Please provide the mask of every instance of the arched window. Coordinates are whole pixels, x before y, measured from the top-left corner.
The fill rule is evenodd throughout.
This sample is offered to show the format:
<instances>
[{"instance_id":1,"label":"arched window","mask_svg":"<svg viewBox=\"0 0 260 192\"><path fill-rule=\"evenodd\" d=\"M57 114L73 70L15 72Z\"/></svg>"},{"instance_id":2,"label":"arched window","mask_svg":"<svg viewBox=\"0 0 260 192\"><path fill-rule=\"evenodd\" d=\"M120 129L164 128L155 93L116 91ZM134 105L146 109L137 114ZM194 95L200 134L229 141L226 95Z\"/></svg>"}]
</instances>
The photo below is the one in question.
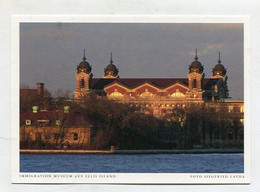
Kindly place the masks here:
<instances>
[{"instance_id":1,"label":"arched window","mask_svg":"<svg viewBox=\"0 0 260 192\"><path fill-rule=\"evenodd\" d=\"M152 93L147 90L149 89L145 89L145 93L144 91L141 95L140 93L140 97L145 98L149 97L153 97L153 94Z\"/></svg>"},{"instance_id":2,"label":"arched window","mask_svg":"<svg viewBox=\"0 0 260 192\"><path fill-rule=\"evenodd\" d=\"M186 96L182 93L178 91L180 90L176 89L176 93L175 91L171 96L171 97L176 98L182 98Z\"/></svg>"},{"instance_id":3,"label":"arched window","mask_svg":"<svg viewBox=\"0 0 260 192\"><path fill-rule=\"evenodd\" d=\"M218 140L221 139L221 134L220 130L216 129L214 132L214 140Z\"/></svg>"},{"instance_id":4,"label":"arched window","mask_svg":"<svg viewBox=\"0 0 260 192\"><path fill-rule=\"evenodd\" d=\"M85 88L85 82L83 78L81 81L81 88Z\"/></svg>"},{"instance_id":5,"label":"arched window","mask_svg":"<svg viewBox=\"0 0 260 192\"><path fill-rule=\"evenodd\" d=\"M123 97L123 94L117 91L116 91L112 93L108 96L111 97Z\"/></svg>"},{"instance_id":6,"label":"arched window","mask_svg":"<svg viewBox=\"0 0 260 192\"><path fill-rule=\"evenodd\" d=\"M233 140L234 139L234 135L233 130L229 129L231 130L228 130L227 135L227 139L229 140Z\"/></svg>"},{"instance_id":7,"label":"arched window","mask_svg":"<svg viewBox=\"0 0 260 192\"><path fill-rule=\"evenodd\" d=\"M195 78L193 81L193 88L196 88L197 86L197 82Z\"/></svg>"}]
</instances>

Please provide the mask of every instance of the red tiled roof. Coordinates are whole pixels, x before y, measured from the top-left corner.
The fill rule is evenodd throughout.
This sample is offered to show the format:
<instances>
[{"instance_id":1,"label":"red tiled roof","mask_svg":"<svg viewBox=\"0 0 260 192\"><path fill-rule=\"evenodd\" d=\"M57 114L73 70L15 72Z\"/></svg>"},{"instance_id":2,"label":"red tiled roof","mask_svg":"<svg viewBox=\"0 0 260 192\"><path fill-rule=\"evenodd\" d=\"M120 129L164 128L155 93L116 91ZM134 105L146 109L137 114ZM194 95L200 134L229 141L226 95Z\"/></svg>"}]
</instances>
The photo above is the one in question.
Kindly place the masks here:
<instances>
[{"instance_id":1,"label":"red tiled roof","mask_svg":"<svg viewBox=\"0 0 260 192\"><path fill-rule=\"evenodd\" d=\"M55 121L59 119L61 113L63 113L63 111L53 110L50 110L46 111L39 111L36 113L31 112L33 111L28 111L21 114L20 115L20 125L24 125L26 120L32 120L30 121L35 122L38 120L48 120L53 123L55 123ZM84 125L82 125L82 119L81 119L83 116L71 110L70 111L70 112L64 115L68 115L67 118L67 119L69 122L69 126L87 126L91 125L91 123L88 119L88 121L84 121Z\"/></svg>"},{"instance_id":2,"label":"red tiled roof","mask_svg":"<svg viewBox=\"0 0 260 192\"><path fill-rule=\"evenodd\" d=\"M93 78L92 81L92 89L103 89L108 85L113 84L111 83L117 82L122 85L127 87L128 88L132 89L141 85L145 83L148 83L153 85L159 88L163 89L172 85L176 83L180 83L184 85L188 86L188 78L123 78L113 79L97 78ZM203 79L203 83L206 88L209 83L210 85L212 81L216 81L217 80L207 78L209 79Z\"/></svg>"},{"instance_id":3,"label":"red tiled roof","mask_svg":"<svg viewBox=\"0 0 260 192\"><path fill-rule=\"evenodd\" d=\"M33 111L28 111L21 114L20 115L20 121L25 121L26 119L33 120L47 120L56 119L54 118L58 116L58 111L54 110L50 111L39 111L36 113L31 112Z\"/></svg>"}]
</instances>

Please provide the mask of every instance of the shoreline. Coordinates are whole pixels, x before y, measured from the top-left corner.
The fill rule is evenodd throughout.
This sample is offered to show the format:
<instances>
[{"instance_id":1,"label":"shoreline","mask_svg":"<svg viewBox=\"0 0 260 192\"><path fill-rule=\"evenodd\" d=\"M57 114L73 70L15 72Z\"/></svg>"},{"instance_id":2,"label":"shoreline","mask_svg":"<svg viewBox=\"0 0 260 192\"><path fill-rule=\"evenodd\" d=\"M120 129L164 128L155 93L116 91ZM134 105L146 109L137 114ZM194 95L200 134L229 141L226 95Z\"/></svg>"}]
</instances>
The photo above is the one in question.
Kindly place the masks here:
<instances>
[{"instance_id":1,"label":"shoreline","mask_svg":"<svg viewBox=\"0 0 260 192\"><path fill-rule=\"evenodd\" d=\"M46 150L24 149L20 149L20 154L110 154L108 155L115 154L164 154L207 154L218 153L222 154L229 153L244 153L244 149L182 149L162 150L63 150L65 149L59 150Z\"/></svg>"}]
</instances>

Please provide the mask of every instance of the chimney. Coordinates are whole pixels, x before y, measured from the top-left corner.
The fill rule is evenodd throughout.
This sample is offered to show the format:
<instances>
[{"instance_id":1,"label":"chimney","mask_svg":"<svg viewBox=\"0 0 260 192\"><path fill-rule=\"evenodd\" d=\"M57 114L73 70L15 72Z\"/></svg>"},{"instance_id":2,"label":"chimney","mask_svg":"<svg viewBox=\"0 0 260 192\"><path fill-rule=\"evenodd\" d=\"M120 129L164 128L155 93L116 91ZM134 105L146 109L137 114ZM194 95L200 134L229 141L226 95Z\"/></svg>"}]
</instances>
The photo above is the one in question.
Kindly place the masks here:
<instances>
[{"instance_id":1,"label":"chimney","mask_svg":"<svg viewBox=\"0 0 260 192\"><path fill-rule=\"evenodd\" d=\"M39 95L43 95L44 91L44 83L37 83L37 94Z\"/></svg>"}]
</instances>

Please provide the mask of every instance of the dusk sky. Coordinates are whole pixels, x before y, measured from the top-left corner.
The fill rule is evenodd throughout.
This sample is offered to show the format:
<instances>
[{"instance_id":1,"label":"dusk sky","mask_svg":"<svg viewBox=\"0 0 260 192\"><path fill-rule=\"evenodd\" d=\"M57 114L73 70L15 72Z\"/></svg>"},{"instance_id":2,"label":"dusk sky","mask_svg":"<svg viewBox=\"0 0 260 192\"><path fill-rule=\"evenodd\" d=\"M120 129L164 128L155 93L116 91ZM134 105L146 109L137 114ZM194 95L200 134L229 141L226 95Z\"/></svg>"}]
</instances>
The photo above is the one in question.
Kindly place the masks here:
<instances>
[{"instance_id":1,"label":"dusk sky","mask_svg":"<svg viewBox=\"0 0 260 192\"><path fill-rule=\"evenodd\" d=\"M195 48L197 48L199 60L204 66L205 79L211 77L212 73L212 68L217 64L218 58L218 51L220 51L222 64L227 68L228 84L230 92L230 97L243 99L243 25L241 24L110 24L80 24L76 23L72 24L66 23L22 23L20 26L20 85L27 85L31 88L35 88L37 82L41 82L45 83L45 87L51 91L59 89L69 89L73 92L76 86L75 74L77 65L82 61L83 53L83 49L86 49L86 56L87 60L92 66L93 78L104 76L104 68L109 64L111 51L113 55L114 64L119 68L119 75L121 78L142 77L187 78L188 68L190 64L194 59Z\"/></svg>"}]
</instances>

